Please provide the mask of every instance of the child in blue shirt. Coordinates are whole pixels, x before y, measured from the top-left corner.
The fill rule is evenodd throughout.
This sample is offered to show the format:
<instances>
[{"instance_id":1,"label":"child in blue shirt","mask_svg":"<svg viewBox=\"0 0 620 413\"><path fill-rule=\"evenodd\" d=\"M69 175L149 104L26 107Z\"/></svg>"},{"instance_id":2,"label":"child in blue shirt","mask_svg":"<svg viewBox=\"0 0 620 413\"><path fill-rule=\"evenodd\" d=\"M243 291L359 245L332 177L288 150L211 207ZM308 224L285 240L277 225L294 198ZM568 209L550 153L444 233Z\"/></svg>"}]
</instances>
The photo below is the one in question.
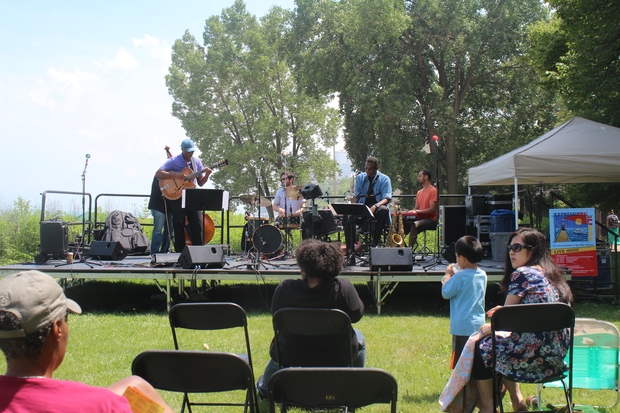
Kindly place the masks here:
<instances>
[{"instance_id":1,"label":"child in blue shirt","mask_svg":"<svg viewBox=\"0 0 620 413\"><path fill-rule=\"evenodd\" d=\"M487 283L487 274L477 266L483 255L483 249L479 240L472 236L463 236L457 240L455 245L456 259L456 264L449 264L442 280L442 298L450 300L450 332L453 336L452 343L452 351L451 369L455 366L470 335L478 331L485 321L485 295Z\"/></svg>"}]
</instances>

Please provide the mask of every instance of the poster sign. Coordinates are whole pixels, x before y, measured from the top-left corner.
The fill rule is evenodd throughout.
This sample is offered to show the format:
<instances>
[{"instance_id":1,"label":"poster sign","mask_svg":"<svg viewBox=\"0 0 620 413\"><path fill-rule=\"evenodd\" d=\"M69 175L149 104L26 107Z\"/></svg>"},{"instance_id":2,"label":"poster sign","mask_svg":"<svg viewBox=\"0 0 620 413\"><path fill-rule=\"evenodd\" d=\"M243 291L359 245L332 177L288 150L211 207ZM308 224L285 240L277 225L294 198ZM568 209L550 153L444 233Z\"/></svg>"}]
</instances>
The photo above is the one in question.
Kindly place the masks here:
<instances>
[{"instance_id":1,"label":"poster sign","mask_svg":"<svg viewBox=\"0 0 620 413\"><path fill-rule=\"evenodd\" d=\"M557 264L570 269L573 277L598 275L596 245L594 208L567 208L565 209L553 209L549 211L551 251L553 257Z\"/></svg>"}]
</instances>

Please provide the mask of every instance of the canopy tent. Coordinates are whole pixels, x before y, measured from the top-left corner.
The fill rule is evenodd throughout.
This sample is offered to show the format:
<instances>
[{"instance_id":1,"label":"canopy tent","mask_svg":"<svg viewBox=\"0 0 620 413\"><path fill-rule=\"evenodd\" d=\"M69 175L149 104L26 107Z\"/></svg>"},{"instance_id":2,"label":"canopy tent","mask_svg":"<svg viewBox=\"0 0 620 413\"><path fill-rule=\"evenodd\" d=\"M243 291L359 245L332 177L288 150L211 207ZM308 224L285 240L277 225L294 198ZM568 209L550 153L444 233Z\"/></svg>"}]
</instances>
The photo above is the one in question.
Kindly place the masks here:
<instances>
[{"instance_id":1,"label":"canopy tent","mask_svg":"<svg viewBox=\"0 0 620 413\"><path fill-rule=\"evenodd\" d=\"M518 210L517 201L518 184L565 183L620 182L620 129L578 117L574 117L563 124L539 137L528 144L483 164L469 169L468 174L469 187L477 186L514 185L515 221L515 229L518 228Z\"/></svg>"},{"instance_id":2,"label":"canopy tent","mask_svg":"<svg viewBox=\"0 0 620 413\"><path fill-rule=\"evenodd\" d=\"M468 186L515 185L516 190L517 184L566 183L620 182L620 129L578 117L574 117L560 126L546 133L528 144L483 164L469 169L468 174Z\"/></svg>"}]
</instances>

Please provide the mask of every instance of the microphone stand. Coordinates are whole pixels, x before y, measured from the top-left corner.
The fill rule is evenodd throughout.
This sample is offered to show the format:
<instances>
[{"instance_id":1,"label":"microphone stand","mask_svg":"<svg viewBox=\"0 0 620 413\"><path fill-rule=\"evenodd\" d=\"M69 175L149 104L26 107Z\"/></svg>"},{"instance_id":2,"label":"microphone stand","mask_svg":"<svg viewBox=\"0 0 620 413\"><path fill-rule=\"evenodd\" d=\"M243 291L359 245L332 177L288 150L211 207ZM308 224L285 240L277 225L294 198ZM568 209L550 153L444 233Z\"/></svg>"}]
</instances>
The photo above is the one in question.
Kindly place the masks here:
<instances>
[{"instance_id":1,"label":"microphone stand","mask_svg":"<svg viewBox=\"0 0 620 413\"><path fill-rule=\"evenodd\" d=\"M288 180L285 174L285 179L282 185L283 192L284 198L284 215L282 223L282 228L285 238L284 251L282 255L282 259L286 259L288 257L289 245L289 238L291 234L289 228L290 224L289 220L292 213L289 215L288 205L287 188L287 182ZM286 157L283 152L283 161L284 171L286 174L287 168ZM292 239L291 241L291 247L292 245Z\"/></svg>"},{"instance_id":2,"label":"microphone stand","mask_svg":"<svg viewBox=\"0 0 620 413\"><path fill-rule=\"evenodd\" d=\"M438 220L436 228L436 250L434 254L435 262L428 265L423 266L424 271L435 268L437 265L442 264L441 253L442 247L438 244L440 244L440 238L439 234L444 222L440 222L439 217L440 192L439 161L439 153L438 138L434 140L435 136L432 138L436 145L436 164L437 196Z\"/></svg>"},{"instance_id":3,"label":"microphone stand","mask_svg":"<svg viewBox=\"0 0 620 413\"><path fill-rule=\"evenodd\" d=\"M80 243L78 243L77 250L79 254L79 263L83 263L87 265L91 268L93 268L93 264L101 265L102 264L90 262L86 260L85 247L86 226L85 213L86 196L85 185L85 181L89 157L90 159L90 154L86 154L86 158L83 172L81 176L82 180L82 231ZM64 265L71 264L69 263L63 264ZM89 215L89 221L90 219L90 213Z\"/></svg>"},{"instance_id":4,"label":"microphone stand","mask_svg":"<svg viewBox=\"0 0 620 413\"><path fill-rule=\"evenodd\" d=\"M252 263L247 265L247 269L259 269L261 266L266 269L266 267L263 263L262 256L262 249L266 242L263 237L260 230L260 226L256 231L255 229L252 239L254 247L257 251L256 255L252 258ZM260 205L261 195L260 197L261 189L261 181L260 179L264 157L260 156L260 165L256 175L257 175L257 195L255 199L256 203L258 206L258 218L259 224L261 221L261 214ZM257 234L259 243L254 242L254 237Z\"/></svg>"}]
</instances>

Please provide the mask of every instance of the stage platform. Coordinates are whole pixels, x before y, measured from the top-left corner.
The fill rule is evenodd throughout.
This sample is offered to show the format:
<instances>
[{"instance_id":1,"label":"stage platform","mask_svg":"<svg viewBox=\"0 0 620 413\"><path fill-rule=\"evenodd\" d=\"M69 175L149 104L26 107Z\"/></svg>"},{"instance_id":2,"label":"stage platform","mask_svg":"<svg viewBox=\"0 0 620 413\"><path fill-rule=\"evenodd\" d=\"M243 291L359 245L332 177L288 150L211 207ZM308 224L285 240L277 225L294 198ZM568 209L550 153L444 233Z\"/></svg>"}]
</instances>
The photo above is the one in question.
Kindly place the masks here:
<instances>
[{"instance_id":1,"label":"stage platform","mask_svg":"<svg viewBox=\"0 0 620 413\"><path fill-rule=\"evenodd\" d=\"M287 257L283 259L263 260L256 262L255 258L247 254L227 256L226 262L222 268L192 270L180 268L176 263L180 254L156 254L153 258L149 256L129 256L117 261L91 260L69 264L64 260L50 260L40 265L32 262L0 266L0 277L21 271L38 270L45 272L58 279L66 286L75 280L86 279L120 279L124 280L139 279L154 280L162 292L166 293L167 307L171 306L173 289L177 288L180 294L184 291L186 286L196 285L197 281L225 281L241 282L256 281L277 283L285 279L300 278L300 272L293 257ZM357 260L356 265L344 267L339 277L348 278L351 282L366 283L371 291L379 313L386 297L394 291L400 283L431 282L440 282L448 263L444 259L438 260L435 256L417 257L410 271L374 271L361 260ZM488 273L488 282L493 283L502 279L503 263L483 259L479 266Z\"/></svg>"}]
</instances>

